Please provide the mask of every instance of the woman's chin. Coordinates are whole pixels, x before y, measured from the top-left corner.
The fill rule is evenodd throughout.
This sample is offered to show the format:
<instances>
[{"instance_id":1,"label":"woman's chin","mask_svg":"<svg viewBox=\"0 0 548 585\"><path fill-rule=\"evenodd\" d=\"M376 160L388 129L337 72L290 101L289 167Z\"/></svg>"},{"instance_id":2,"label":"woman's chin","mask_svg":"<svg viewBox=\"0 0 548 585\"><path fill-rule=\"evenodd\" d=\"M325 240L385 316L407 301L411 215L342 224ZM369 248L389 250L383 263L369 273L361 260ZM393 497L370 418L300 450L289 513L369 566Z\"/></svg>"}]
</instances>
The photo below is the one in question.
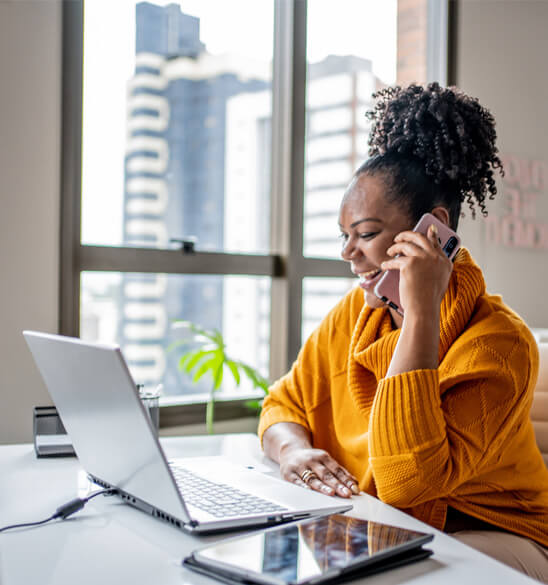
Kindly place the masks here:
<instances>
[{"instance_id":1,"label":"woman's chin","mask_svg":"<svg viewBox=\"0 0 548 585\"><path fill-rule=\"evenodd\" d=\"M385 303L381 300L371 291L365 290L364 288L364 293L366 304L373 309L382 308L385 306Z\"/></svg>"}]
</instances>

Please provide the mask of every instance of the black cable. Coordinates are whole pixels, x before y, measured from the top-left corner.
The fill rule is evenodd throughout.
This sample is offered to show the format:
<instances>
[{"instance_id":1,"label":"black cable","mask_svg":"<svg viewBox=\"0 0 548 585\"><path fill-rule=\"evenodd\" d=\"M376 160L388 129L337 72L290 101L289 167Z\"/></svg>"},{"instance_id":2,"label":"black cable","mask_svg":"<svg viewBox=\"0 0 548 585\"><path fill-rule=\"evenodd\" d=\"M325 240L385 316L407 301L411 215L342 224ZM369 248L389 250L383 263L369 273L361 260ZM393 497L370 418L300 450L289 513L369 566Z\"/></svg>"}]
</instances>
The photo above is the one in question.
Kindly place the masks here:
<instances>
[{"instance_id":1,"label":"black cable","mask_svg":"<svg viewBox=\"0 0 548 585\"><path fill-rule=\"evenodd\" d=\"M48 518L44 520L33 522L10 525L0 528L0 532L2 532L10 529L41 525L58 518L63 520L80 510L86 505L89 500L99 495L110 495L116 493L117 490L109 488L98 491L85 498L76 498L57 508L55 513Z\"/></svg>"},{"instance_id":2,"label":"black cable","mask_svg":"<svg viewBox=\"0 0 548 585\"><path fill-rule=\"evenodd\" d=\"M48 518L44 520L35 522L26 523L10 525L0 528L0 532L2 532L10 529L17 528L32 526L36 526L39 525L44 524L50 521L54 518L53 515Z\"/></svg>"}]
</instances>

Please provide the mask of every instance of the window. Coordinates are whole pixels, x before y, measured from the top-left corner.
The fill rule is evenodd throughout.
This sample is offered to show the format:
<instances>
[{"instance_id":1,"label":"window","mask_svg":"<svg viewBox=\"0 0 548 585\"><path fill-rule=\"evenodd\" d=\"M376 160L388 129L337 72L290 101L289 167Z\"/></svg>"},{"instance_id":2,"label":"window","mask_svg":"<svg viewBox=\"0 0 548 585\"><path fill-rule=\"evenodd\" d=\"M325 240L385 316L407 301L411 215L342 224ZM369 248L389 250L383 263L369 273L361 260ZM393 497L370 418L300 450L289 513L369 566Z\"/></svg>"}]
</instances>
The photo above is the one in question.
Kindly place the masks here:
<instances>
[{"instance_id":1,"label":"window","mask_svg":"<svg viewBox=\"0 0 548 585\"><path fill-rule=\"evenodd\" d=\"M273 3L266 0L261 3L239 0L229 3L207 0L184 2L185 12L177 3L129 1L110 3L95 0L84 3L84 63L82 187L82 244L93 245L169 248L173 239L195 237L198 250L258 253L268 253L270 192L268 173L262 172L270 167L271 73L273 42ZM247 26L243 14L252 19L253 27Z\"/></svg>"},{"instance_id":2,"label":"window","mask_svg":"<svg viewBox=\"0 0 548 585\"><path fill-rule=\"evenodd\" d=\"M81 273L80 324L80 336L84 340L122 343L124 355L134 379L145 386L153 388L162 383L165 396L180 396L185 399L196 399L196 395L208 395L211 382L205 377L195 384L189 376L179 371L178 364L181 354L177 342L188 339L188 328L181 326L183 321L196 321L196 315L200 315L199 324L203 327L222 331L227 347L230 357L255 365L261 372L269 372L270 304L270 279L263 276L248 276L144 273L87 271ZM233 379L229 375L222 386L227 395L235 392ZM238 392L245 390L252 394L253 389L245 376Z\"/></svg>"},{"instance_id":3,"label":"window","mask_svg":"<svg viewBox=\"0 0 548 585\"><path fill-rule=\"evenodd\" d=\"M180 333L176 321L184 319L223 331L230 353L255 365L265 376L274 379L286 371L304 339L353 283L347 266L338 258L337 217L339 202L353 171L366 158L368 125L364 115L374 89L414 75L421 82L440 64L426 58L446 43L446 16L440 3L387 0L340 0L335 11L331 1L241 0L187 0L183 3L90 0L64 3L64 85L61 333L120 343L135 381L152 387L162 382L168 402L200 402L208 394L208 383L194 385L177 370L177 353L169 348ZM234 399L234 388L226 384L222 392Z\"/></svg>"}]
</instances>

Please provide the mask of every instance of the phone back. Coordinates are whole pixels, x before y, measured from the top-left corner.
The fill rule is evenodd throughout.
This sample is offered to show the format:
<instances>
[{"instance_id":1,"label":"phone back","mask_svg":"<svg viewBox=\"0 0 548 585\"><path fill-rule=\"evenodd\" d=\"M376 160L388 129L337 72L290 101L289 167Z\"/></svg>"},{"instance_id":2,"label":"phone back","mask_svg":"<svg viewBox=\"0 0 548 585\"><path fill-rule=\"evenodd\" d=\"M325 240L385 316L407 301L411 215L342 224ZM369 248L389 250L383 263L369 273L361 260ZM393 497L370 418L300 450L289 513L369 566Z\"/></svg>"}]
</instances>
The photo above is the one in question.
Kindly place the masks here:
<instances>
[{"instance_id":1,"label":"phone back","mask_svg":"<svg viewBox=\"0 0 548 585\"><path fill-rule=\"evenodd\" d=\"M455 232L431 214L427 213L422 216L413 230L426 235L430 225L433 224L438 228L438 235L439 243L449 259L453 259L460 247L461 240ZM399 270L388 270L383 276L377 284L374 290L375 295L403 316L403 308L401 305L399 294Z\"/></svg>"}]
</instances>

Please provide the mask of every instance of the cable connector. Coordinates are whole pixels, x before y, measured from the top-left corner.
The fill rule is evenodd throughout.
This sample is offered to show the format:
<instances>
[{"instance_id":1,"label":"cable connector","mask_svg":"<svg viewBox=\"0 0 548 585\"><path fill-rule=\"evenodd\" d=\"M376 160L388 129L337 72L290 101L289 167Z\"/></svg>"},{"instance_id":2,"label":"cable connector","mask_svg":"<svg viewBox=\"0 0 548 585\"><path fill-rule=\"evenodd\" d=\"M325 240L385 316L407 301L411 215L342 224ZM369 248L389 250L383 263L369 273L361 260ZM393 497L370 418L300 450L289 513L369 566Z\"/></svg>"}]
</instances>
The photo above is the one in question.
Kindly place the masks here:
<instances>
[{"instance_id":1,"label":"cable connector","mask_svg":"<svg viewBox=\"0 0 548 585\"><path fill-rule=\"evenodd\" d=\"M76 498L57 508L56 512L50 517L40 521L17 524L5 526L0 528L0 532L2 532L16 528L28 527L41 525L58 518L64 520L84 507L89 500L99 495L112 495L118 492L113 488L107 488L91 494L91 495L85 498Z\"/></svg>"},{"instance_id":2,"label":"cable connector","mask_svg":"<svg viewBox=\"0 0 548 585\"><path fill-rule=\"evenodd\" d=\"M63 520L82 509L91 499L99 495L113 495L118 491L112 488L108 488L93 493L89 496L85 498L76 498L57 508L56 512L52 517L52 519L62 518Z\"/></svg>"},{"instance_id":3,"label":"cable connector","mask_svg":"<svg viewBox=\"0 0 548 585\"><path fill-rule=\"evenodd\" d=\"M53 516L53 520L54 519L60 518L64 520L70 516L83 508L87 502L87 499L76 498L57 508L56 512Z\"/></svg>"}]
</instances>

